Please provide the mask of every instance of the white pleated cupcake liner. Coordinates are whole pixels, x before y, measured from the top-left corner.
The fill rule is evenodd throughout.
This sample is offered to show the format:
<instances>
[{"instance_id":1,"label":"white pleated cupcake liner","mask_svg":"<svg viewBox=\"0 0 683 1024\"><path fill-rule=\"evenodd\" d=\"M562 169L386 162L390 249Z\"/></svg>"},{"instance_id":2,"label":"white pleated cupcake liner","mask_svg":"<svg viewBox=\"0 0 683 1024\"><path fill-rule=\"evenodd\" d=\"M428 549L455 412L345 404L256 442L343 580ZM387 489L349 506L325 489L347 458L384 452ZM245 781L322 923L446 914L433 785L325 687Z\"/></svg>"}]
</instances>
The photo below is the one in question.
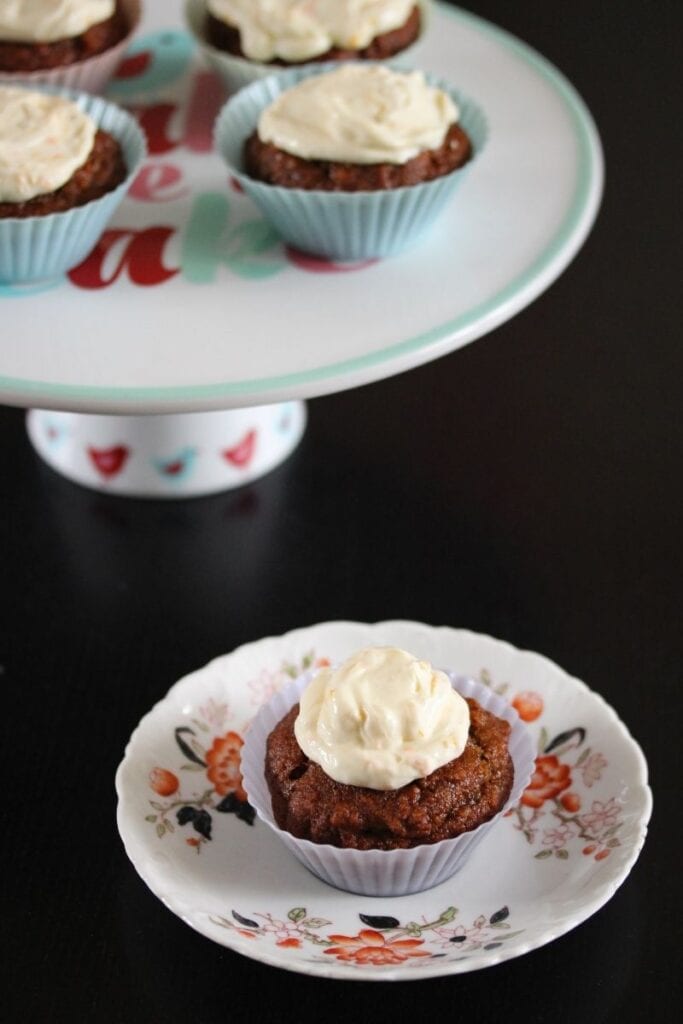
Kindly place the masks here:
<instances>
[{"instance_id":1,"label":"white pleated cupcake liner","mask_svg":"<svg viewBox=\"0 0 683 1024\"><path fill-rule=\"evenodd\" d=\"M78 265L93 249L107 223L125 194L146 155L145 138L135 119L119 107L96 96L64 89L44 88L40 91L63 96L73 101L93 119L98 127L115 137L121 146L128 173L125 180L115 189L101 197L86 204L66 211L26 218L0 218L0 283L24 283L55 278Z\"/></svg>"},{"instance_id":2,"label":"white pleated cupcake liner","mask_svg":"<svg viewBox=\"0 0 683 1024\"><path fill-rule=\"evenodd\" d=\"M124 9L128 19L129 29L124 38L115 45L102 53L82 61L56 68L29 72L12 72L0 70L0 84L6 85L13 84L32 88L46 86L57 88L64 88L96 94L102 92L113 76L131 39L139 24L141 16L141 0L123 0Z\"/></svg>"},{"instance_id":3,"label":"white pleated cupcake liner","mask_svg":"<svg viewBox=\"0 0 683 1024\"><path fill-rule=\"evenodd\" d=\"M261 112L285 90L305 78L331 70L337 65L324 64L289 71L255 82L230 99L221 112L215 126L215 144L234 176L265 217L287 243L305 252L339 261L353 261L391 256L414 242L437 218L482 152L488 135L486 117L476 103L445 82L431 75L426 76L428 83L445 90L460 108L459 124L470 137L474 156L463 168L421 184L387 190L352 192L330 192L287 188L257 181L244 173L243 151L245 142L255 129Z\"/></svg>"},{"instance_id":4,"label":"white pleated cupcake liner","mask_svg":"<svg viewBox=\"0 0 683 1024\"><path fill-rule=\"evenodd\" d=\"M283 74L287 72L287 68L262 63L233 55L214 47L206 40L205 25L207 10L206 0L185 0L185 16L187 25L199 46L207 63L220 77L231 95L254 82L274 74ZM390 59L391 64L399 67L410 63L414 49L424 37L428 25L430 0L417 0L421 10L421 28L418 38L410 45ZM309 67L321 67L320 63L296 65L298 68Z\"/></svg>"},{"instance_id":5,"label":"white pleated cupcake liner","mask_svg":"<svg viewBox=\"0 0 683 1024\"><path fill-rule=\"evenodd\" d=\"M419 892L442 883L462 868L476 847L487 834L500 816L518 803L534 769L535 751L528 731L513 708L491 689L472 679L459 676L454 672L447 672L455 689L464 697L472 697L485 709L510 723L509 751L514 765L514 780L508 800L493 818L467 833L432 844L390 851L342 849L297 838L277 825L273 815L271 798L265 777L265 759L267 736L298 700L314 673L308 672L289 684L260 709L247 732L242 753L242 777L249 800L259 816L280 838L291 853L319 879L337 888L366 896L399 896Z\"/></svg>"}]
</instances>

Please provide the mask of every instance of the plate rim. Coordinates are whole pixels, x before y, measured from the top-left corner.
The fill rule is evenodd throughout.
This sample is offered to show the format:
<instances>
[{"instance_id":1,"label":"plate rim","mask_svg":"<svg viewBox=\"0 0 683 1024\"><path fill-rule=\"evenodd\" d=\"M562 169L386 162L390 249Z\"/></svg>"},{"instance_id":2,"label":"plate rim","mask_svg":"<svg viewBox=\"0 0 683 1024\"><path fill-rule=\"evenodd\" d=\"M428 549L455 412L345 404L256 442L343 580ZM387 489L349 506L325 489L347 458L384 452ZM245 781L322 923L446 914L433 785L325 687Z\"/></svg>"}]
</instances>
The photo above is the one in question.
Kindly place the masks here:
<instances>
[{"instance_id":1,"label":"plate rim","mask_svg":"<svg viewBox=\"0 0 683 1024\"><path fill-rule=\"evenodd\" d=\"M567 108L579 152L575 189L562 222L545 248L522 273L485 301L454 318L411 337L391 344L380 350L325 365L282 375L209 384L144 387L58 384L0 375L0 397L5 404L30 405L40 402L41 407L86 412L185 412L266 404L277 401L315 397L338 392L395 375L443 356L486 334L521 312L553 283L575 257L593 226L601 201L604 182L604 160L601 142L593 117L578 91L558 68L527 43L492 22L459 7L436 2L434 6L446 17L468 24L513 52L551 87Z\"/></svg>"},{"instance_id":2,"label":"plate rim","mask_svg":"<svg viewBox=\"0 0 683 1024\"><path fill-rule=\"evenodd\" d=\"M150 890L173 914L206 939L265 965L310 976L353 981L416 981L459 974L490 967L526 954L552 942L580 925L605 905L627 878L639 856L646 838L653 807L653 798L647 761L640 745L615 710L600 694L545 655L533 650L517 647L509 642L473 630L445 625L437 626L411 619L390 619L374 622L341 619L322 621L248 641L213 659L177 680L139 721L130 736L115 775L117 802L116 816L117 828L126 853L137 873ZM598 705L608 721L631 748L639 772L633 787L642 790L642 807L638 824L638 836L622 868L596 888L593 900L588 900L579 917L575 914L557 927L548 929L540 936L514 947L502 947L493 954L474 956L465 961L439 961L417 972L400 967L378 972L351 971L333 961L329 963L298 960L285 962L267 949L245 947L236 942L222 942L188 917L180 901L175 901L172 895L160 892L152 884L141 857L136 858L131 848L135 832L126 833L124 798L124 769L132 754L132 747L143 727L180 687L215 664L257 645L278 641L287 641L321 627L352 628L356 627L426 629L431 632L445 632L494 644L507 654L530 656L539 660L544 669L560 676Z\"/></svg>"}]
</instances>

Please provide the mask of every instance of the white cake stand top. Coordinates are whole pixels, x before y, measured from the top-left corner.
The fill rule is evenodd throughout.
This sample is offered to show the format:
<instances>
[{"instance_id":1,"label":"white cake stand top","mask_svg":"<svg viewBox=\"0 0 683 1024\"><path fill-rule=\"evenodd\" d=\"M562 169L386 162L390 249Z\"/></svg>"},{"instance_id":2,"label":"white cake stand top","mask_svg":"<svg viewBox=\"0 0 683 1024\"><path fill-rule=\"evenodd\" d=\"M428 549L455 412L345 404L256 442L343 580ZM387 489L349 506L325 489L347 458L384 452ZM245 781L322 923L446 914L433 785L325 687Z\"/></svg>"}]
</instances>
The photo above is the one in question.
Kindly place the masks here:
<instances>
[{"instance_id":1,"label":"white cake stand top","mask_svg":"<svg viewBox=\"0 0 683 1024\"><path fill-rule=\"evenodd\" d=\"M202 66L189 37L181 28L181 4L175 0L163 5L148 4L142 31L110 92L113 99L144 109L152 155L94 255L67 279L21 290L0 285L0 402L86 412L132 413L194 411L256 405L335 392L389 376L441 356L491 331L525 307L555 280L580 248L594 220L601 198L603 171L599 138L588 110L567 80L533 50L499 29L458 9L436 5L425 40L415 52L415 63L453 82L485 108L491 132L487 148L438 224L414 248L395 258L362 266L337 266L288 252L265 225L250 202L232 188L220 159L210 150L211 126L223 99L220 84Z\"/></svg>"}]
</instances>

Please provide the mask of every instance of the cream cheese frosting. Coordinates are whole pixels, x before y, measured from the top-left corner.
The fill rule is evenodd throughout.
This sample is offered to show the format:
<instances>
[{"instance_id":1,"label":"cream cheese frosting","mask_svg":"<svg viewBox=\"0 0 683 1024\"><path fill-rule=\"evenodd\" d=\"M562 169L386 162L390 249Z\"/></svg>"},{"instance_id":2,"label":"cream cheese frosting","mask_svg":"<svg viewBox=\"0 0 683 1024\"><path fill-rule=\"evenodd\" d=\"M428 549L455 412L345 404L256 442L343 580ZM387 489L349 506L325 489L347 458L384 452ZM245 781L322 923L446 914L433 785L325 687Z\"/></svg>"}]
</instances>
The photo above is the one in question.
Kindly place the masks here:
<instances>
[{"instance_id":1,"label":"cream cheese frosting","mask_svg":"<svg viewBox=\"0 0 683 1024\"><path fill-rule=\"evenodd\" d=\"M264 63L278 58L293 63L305 61L325 53L333 47L356 50L364 49L376 36L401 27L407 20L417 0L208 0L208 9L216 18L239 30L242 51L247 58Z\"/></svg>"},{"instance_id":2,"label":"cream cheese frosting","mask_svg":"<svg viewBox=\"0 0 683 1024\"><path fill-rule=\"evenodd\" d=\"M333 71L309 77L284 92L262 112L258 124L258 137L297 157L357 164L385 163L402 164L426 150L438 148L443 142L449 127L459 119L459 109L445 92L428 84L422 72L397 72L380 65L359 64L345 65Z\"/></svg>"},{"instance_id":3,"label":"cream cheese frosting","mask_svg":"<svg viewBox=\"0 0 683 1024\"><path fill-rule=\"evenodd\" d=\"M13 87L0 86L0 201L20 203L54 191L63 186L86 161L92 149L97 129L95 122L73 102L61 97Z\"/></svg>"},{"instance_id":4,"label":"cream cheese frosting","mask_svg":"<svg viewBox=\"0 0 683 1024\"><path fill-rule=\"evenodd\" d=\"M94 25L113 17L116 5L115 0L0 0L0 40L15 42L48 43L81 35Z\"/></svg>"},{"instance_id":5,"label":"cream cheese frosting","mask_svg":"<svg viewBox=\"0 0 683 1024\"><path fill-rule=\"evenodd\" d=\"M301 696L299 714L294 725L296 739L303 752L333 779L341 783L379 790L394 790L428 774L462 754L467 741L470 719L468 704L453 688L447 675L405 651L393 646L362 649L336 669L323 669L315 676Z\"/></svg>"}]
</instances>

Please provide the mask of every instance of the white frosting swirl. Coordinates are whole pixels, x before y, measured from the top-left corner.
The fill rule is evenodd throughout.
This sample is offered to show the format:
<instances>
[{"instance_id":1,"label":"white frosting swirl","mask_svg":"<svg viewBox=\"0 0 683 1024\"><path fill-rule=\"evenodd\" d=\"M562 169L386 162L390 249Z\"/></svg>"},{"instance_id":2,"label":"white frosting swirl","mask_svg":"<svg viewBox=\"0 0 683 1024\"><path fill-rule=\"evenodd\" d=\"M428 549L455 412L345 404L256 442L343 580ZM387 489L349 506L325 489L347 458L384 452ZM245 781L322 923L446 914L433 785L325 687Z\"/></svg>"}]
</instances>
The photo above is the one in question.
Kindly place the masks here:
<instances>
[{"instance_id":1,"label":"white frosting swirl","mask_svg":"<svg viewBox=\"0 0 683 1024\"><path fill-rule=\"evenodd\" d=\"M0 202L23 202L54 191L64 185L86 161L91 151L97 129L95 122L73 102L60 97L13 87L0 86Z\"/></svg>"},{"instance_id":2,"label":"white frosting swirl","mask_svg":"<svg viewBox=\"0 0 683 1024\"><path fill-rule=\"evenodd\" d=\"M379 790L394 790L428 774L462 754L467 741L470 719L468 704L453 688L447 675L401 649L390 647L361 649L337 669L323 669L314 678L301 696L299 713L294 726L296 739L303 752L333 779L342 783Z\"/></svg>"},{"instance_id":3,"label":"white frosting swirl","mask_svg":"<svg viewBox=\"0 0 683 1024\"><path fill-rule=\"evenodd\" d=\"M0 0L0 41L47 43L80 35L93 26L112 17L116 6L115 0Z\"/></svg>"},{"instance_id":4,"label":"white frosting swirl","mask_svg":"<svg viewBox=\"0 0 683 1024\"><path fill-rule=\"evenodd\" d=\"M333 71L309 77L283 93L263 111L258 123L258 134L261 140L301 158L360 164L385 163L402 164L426 150L437 148L442 144L449 127L458 120L459 111L449 96L441 90L428 85L422 72L399 73L379 65L359 64L345 65Z\"/></svg>"},{"instance_id":5,"label":"white frosting swirl","mask_svg":"<svg viewBox=\"0 0 683 1024\"><path fill-rule=\"evenodd\" d=\"M417 0L208 0L208 10L217 18L239 30L242 52L251 60L266 62L279 58L288 62L302 62L325 53L333 47L357 50L365 48L376 36L400 27L407 21Z\"/></svg>"}]
</instances>

